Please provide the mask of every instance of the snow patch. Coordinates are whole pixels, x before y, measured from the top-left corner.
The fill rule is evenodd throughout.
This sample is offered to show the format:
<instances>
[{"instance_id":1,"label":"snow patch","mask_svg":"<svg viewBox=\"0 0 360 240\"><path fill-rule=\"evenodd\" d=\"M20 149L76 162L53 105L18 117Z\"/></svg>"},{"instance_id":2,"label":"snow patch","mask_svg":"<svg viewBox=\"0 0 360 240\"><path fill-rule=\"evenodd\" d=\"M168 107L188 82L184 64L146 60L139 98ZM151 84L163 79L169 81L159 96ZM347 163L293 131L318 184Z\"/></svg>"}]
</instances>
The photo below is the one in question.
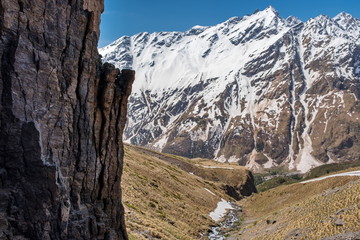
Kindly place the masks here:
<instances>
[{"instance_id":1,"label":"snow patch","mask_svg":"<svg viewBox=\"0 0 360 240\"><path fill-rule=\"evenodd\" d=\"M234 154L232 157L231 155L227 161L230 163L234 163L239 161L239 157L238 159Z\"/></svg>"},{"instance_id":2,"label":"snow patch","mask_svg":"<svg viewBox=\"0 0 360 240\"><path fill-rule=\"evenodd\" d=\"M265 168L270 168L275 166L276 165L274 160L271 158L266 154L264 154L268 159L268 161L262 166Z\"/></svg>"},{"instance_id":3,"label":"snow patch","mask_svg":"<svg viewBox=\"0 0 360 240\"><path fill-rule=\"evenodd\" d=\"M217 195L208 189L206 188L203 189L205 190L214 196L215 196Z\"/></svg>"},{"instance_id":4,"label":"snow patch","mask_svg":"<svg viewBox=\"0 0 360 240\"><path fill-rule=\"evenodd\" d=\"M246 163L246 167L254 171L260 170L262 167L255 161L255 157L257 153L256 149L252 149L254 150L250 153L249 158L250 160Z\"/></svg>"},{"instance_id":5,"label":"snow patch","mask_svg":"<svg viewBox=\"0 0 360 240\"><path fill-rule=\"evenodd\" d=\"M306 147L302 149L301 153L299 155L297 160L298 162L296 166L297 170L299 170L301 173L305 173L311 169L318 166L322 165L324 163L322 163L313 157L309 151L309 149L313 149L311 147L307 145Z\"/></svg>"},{"instance_id":6,"label":"snow patch","mask_svg":"<svg viewBox=\"0 0 360 240\"><path fill-rule=\"evenodd\" d=\"M220 155L222 156L217 157L215 160L222 163L225 163L227 160L224 155Z\"/></svg>"},{"instance_id":7,"label":"snow patch","mask_svg":"<svg viewBox=\"0 0 360 240\"><path fill-rule=\"evenodd\" d=\"M226 167L216 166L212 166L202 165L198 165L196 166L200 166L204 168L211 169L225 169L232 170L235 168L230 167Z\"/></svg>"},{"instance_id":8,"label":"snow patch","mask_svg":"<svg viewBox=\"0 0 360 240\"><path fill-rule=\"evenodd\" d=\"M222 198L220 202L218 202L216 209L208 215L212 218L213 221L219 221L224 217L228 210L234 209L230 203L223 199Z\"/></svg>"}]
</instances>

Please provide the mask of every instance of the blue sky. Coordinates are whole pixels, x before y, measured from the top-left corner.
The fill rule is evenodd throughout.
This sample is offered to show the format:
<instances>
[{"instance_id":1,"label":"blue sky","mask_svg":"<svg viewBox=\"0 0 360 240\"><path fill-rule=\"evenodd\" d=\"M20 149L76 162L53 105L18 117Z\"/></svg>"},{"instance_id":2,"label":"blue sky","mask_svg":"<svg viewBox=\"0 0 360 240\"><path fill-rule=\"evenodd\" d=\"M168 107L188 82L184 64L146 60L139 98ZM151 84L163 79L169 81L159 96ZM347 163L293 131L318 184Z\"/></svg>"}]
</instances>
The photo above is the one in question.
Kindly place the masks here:
<instances>
[{"instance_id":1,"label":"blue sky","mask_svg":"<svg viewBox=\"0 0 360 240\"><path fill-rule=\"evenodd\" d=\"M178 31L184 31L195 25L211 26L222 22L234 16L242 16L253 13L257 9L262 10L271 5L285 18L291 15L296 16L305 21L312 17L324 14L333 17L337 14L343 11L347 12L360 19L360 0L105 0L105 10L102 16L101 29L101 34L99 43L99 47L102 47L125 35L133 35L141 32Z\"/></svg>"}]
</instances>

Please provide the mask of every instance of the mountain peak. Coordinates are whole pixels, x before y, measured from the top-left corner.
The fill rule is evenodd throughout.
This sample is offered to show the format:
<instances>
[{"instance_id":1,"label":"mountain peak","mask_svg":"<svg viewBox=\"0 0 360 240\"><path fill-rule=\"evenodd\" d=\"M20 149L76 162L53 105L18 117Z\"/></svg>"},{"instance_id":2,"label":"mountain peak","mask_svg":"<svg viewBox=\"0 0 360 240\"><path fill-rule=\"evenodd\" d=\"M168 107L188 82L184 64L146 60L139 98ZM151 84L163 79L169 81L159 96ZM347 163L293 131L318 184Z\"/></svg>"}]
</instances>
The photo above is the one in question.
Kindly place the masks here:
<instances>
[{"instance_id":1,"label":"mountain peak","mask_svg":"<svg viewBox=\"0 0 360 240\"><path fill-rule=\"evenodd\" d=\"M343 12L340 13L333 18L335 21L342 19L350 19L354 17L350 14L343 11Z\"/></svg>"},{"instance_id":2,"label":"mountain peak","mask_svg":"<svg viewBox=\"0 0 360 240\"><path fill-rule=\"evenodd\" d=\"M263 12L267 14L273 14L279 17L280 17L280 15L278 11L272 6L271 5L269 6L265 9L262 11L260 12Z\"/></svg>"},{"instance_id":3,"label":"mountain peak","mask_svg":"<svg viewBox=\"0 0 360 240\"><path fill-rule=\"evenodd\" d=\"M288 17L287 17L285 21L287 25L287 26L291 27L299 24L303 22L298 18L294 16L290 16Z\"/></svg>"},{"instance_id":4,"label":"mountain peak","mask_svg":"<svg viewBox=\"0 0 360 240\"><path fill-rule=\"evenodd\" d=\"M317 24L319 23L321 24L326 23L330 21L331 22L334 20L332 19L328 16L323 14L320 15L314 18L309 19L308 22Z\"/></svg>"},{"instance_id":5,"label":"mountain peak","mask_svg":"<svg viewBox=\"0 0 360 240\"><path fill-rule=\"evenodd\" d=\"M270 5L263 11L271 11L275 13L278 13L276 9L271 5Z\"/></svg>"},{"instance_id":6,"label":"mountain peak","mask_svg":"<svg viewBox=\"0 0 360 240\"><path fill-rule=\"evenodd\" d=\"M345 12L341 12L333 18L333 22L334 21L341 26L342 26L343 29L350 33L359 33L360 25L360 19L357 18L352 16L351 14Z\"/></svg>"},{"instance_id":7,"label":"mountain peak","mask_svg":"<svg viewBox=\"0 0 360 240\"><path fill-rule=\"evenodd\" d=\"M277 19L282 19L280 15L276 9L270 5L270 6L265 9L261 11L258 11L252 15L250 16L262 17L260 18L270 19L279 18Z\"/></svg>"},{"instance_id":8,"label":"mountain peak","mask_svg":"<svg viewBox=\"0 0 360 240\"><path fill-rule=\"evenodd\" d=\"M253 16L262 15L269 16L274 15L278 17L280 17L279 13L278 12L275 8L270 5L271 6L269 6L263 10L261 11L258 9L255 10L253 14L249 15L244 15L247 16Z\"/></svg>"},{"instance_id":9,"label":"mountain peak","mask_svg":"<svg viewBox=\"0 0 360 240\"><path fill-rule=\"evenodd\" d=\"M344 24L352 22L359 22L360 24L360 19L357 18L348 13L344 12L342 12L340 13L333 18L334 21L340 23L340 24Z\"/></svg>"},{"instance_id":10,"label":"mountain peak","mask_svg":"<svg viewBox=\"0 0 360 240\"><path fill-rule=\"evenodd\" d=\"M196 25L192 27L192 28L185 32L185 35L197 35L201 33L207 29L208 28L210 27L204 26Z\"/></svg>"}]
</instances>

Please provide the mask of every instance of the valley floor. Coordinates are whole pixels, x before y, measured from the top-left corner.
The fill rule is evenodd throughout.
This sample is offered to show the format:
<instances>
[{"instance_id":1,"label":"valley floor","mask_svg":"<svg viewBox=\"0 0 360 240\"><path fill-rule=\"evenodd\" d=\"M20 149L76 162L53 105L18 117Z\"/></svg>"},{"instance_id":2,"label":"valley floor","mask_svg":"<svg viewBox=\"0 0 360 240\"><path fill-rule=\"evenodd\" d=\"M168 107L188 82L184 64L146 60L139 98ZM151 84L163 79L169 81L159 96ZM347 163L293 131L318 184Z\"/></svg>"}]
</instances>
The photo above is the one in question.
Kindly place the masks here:
<instances>
[{"instance_id":1,"label":"valley floor","mask_svg":"<svg viewBox=\"0 0 360 240\"><path fill-rule=\"evenodd\" d=\"M347 170L323 177L301 182L279 186L237 201L225 194L224 185L242 185L247 181L249 172L245 168L235 165L217 163L206 159L189 159L173 155L165 154L126 144L123 177L123 201L126 212L126 222L131 240L140 239L178 239L245 240L256 239L260 240L305 239L313 240L323 239L327 240L338 239L360 239L360 167ZM221 216L229 209L233 209L224 218Z\"/></svg>"},{"instance_id":2,"label":"valley floor","mask_svg":"<svg viewBox=\"0 0 360 240\"><path fill-rule=\"evenodd\" d=\"M224 193L224 184L241 185L246 182L249 171L240 166L223 164L201 159L188 159L172 155L163 154L143 148L130 145L125 145L124 167L122 179L123 201L125 209L126 223L130 239L208 239L208 231L223 215L229 207L228 203L236 201Z\"/></svg>"}]
</instances>

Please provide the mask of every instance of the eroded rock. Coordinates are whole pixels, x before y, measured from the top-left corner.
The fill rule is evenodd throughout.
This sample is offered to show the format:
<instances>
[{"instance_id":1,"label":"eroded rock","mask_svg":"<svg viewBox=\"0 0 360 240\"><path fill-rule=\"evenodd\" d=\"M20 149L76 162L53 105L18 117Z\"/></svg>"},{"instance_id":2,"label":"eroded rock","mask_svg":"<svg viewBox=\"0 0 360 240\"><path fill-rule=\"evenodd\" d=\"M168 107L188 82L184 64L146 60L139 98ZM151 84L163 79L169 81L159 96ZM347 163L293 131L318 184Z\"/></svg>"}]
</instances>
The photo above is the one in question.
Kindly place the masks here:
<instances>
[{"instance_id":1,"label":"eroded rock","mask_svg":"<svg viewBox=\"0 0 360 240\"><path fill-rule=\"evenodd\" d=\"M13 239L127 239L124 223L120 185L123 151L121 137L126 118L126 105L134 75L134 71L120 71L108 64L102 65L97 50L99 31L100 15L103 10L103 1L87 0L74 1L32 0L0 0L0 60L0 185L0 238Z\"/></svg>"}]
</instances>

